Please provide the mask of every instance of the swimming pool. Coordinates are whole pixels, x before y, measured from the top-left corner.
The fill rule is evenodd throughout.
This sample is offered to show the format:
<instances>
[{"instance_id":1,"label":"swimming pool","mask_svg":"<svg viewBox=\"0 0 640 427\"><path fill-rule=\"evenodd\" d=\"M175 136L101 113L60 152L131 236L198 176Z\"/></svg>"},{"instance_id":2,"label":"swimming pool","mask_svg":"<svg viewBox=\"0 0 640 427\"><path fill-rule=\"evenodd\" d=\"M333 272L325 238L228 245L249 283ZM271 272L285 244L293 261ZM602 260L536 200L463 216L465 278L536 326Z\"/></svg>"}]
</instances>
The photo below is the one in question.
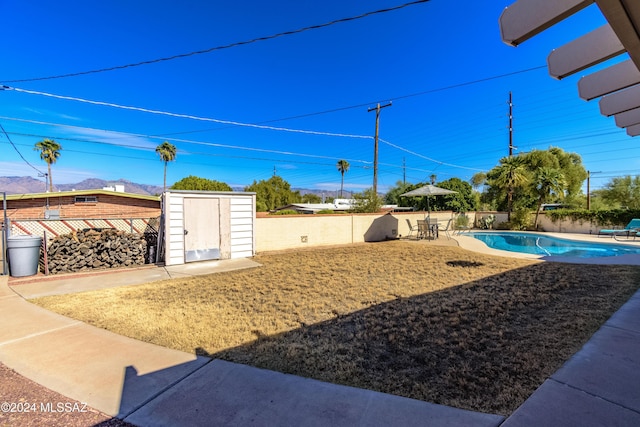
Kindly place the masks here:
<instances>
[{"instance_id":1,"label":"swimming pool","mask_svg":"<svg viewBox=\"0 0 640 427\"><path fill-rule=\"evenodd\" d=\"M546 256L558 256L587 258L598 257L605 257L630 254L640 254L640 247L616 244L596 243L572 240L542 235L533 233L519 232L473 232L468 234L483 242L488 246L495 249Z\"/></svg>"}]
</instances>

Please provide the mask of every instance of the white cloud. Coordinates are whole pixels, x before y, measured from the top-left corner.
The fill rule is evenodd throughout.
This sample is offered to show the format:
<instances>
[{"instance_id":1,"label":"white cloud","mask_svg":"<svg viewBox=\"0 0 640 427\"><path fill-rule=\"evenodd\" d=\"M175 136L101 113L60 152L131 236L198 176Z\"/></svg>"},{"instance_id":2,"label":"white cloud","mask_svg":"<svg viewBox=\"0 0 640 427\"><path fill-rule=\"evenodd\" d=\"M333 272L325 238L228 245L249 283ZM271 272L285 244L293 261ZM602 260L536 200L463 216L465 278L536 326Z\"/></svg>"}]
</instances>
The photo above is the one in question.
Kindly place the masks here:
<instances>
[{"instance_id":1,"label":"white cloud","mask_svg":"<svg viewBox=\"0 0 640 427\"><path fill-rule=\"evenodd\" d=\"M339 181L334 183L332 182L316 183L315 186L316 188L324 190L331 191L340 190L341 184ZM371 183L364 184L354 183L344 183L344 189L349 189L349 191L353 190L354 191L361 191L367 189L371 187Z\"/></svg>"},{"instance_id":2,"label":"white cloud","mask_svg":"<svg viewBox=\"0 0 640 427\"><path fill-rule=\"evenodd\" d=\"M29 107L24 107L23 110L32 113L45 116L50 116L63 119L75 121L82 121L82 119L78 117L72 116L66 114L54 112L49 110L44 110L36 109Z\"/></svg>"},{"instance_id":3,"label":"white cloud","mask_svg":"<svg viewBox=\"0 0 640 427\"><path fill-rule=\"evenodd\" d=\"M159 143L144 137L136 136L118 132L87 128L68 126L61 126L60 129L64 129L65 133L65 137L86 140L120 146L127 146L124 148L142 149L144 150L155 149Z\"/></svg>"},{"instance_id":4,"label":"white cloud","mask_svg":"<svg viewBox=\"0 0 640 427\"><path fill-rule=\"evenodd\" d=\"M277 167L277 169L289 170L293 170L298 169L298 166L291 164L278 164Z\"/></svg>"}]
</instances>

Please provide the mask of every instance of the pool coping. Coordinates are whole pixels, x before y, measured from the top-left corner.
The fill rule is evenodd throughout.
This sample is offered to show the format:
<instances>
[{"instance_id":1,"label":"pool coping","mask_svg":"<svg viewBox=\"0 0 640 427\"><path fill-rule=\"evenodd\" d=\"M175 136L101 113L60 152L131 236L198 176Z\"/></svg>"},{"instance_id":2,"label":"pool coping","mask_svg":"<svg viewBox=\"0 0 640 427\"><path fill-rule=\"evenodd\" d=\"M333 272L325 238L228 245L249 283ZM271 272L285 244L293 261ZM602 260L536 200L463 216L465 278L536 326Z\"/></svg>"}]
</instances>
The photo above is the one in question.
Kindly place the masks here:
<instances>
[{"instance_id":1,"label":"pool coping","mask_svg":"<svg viewBox=\"0 0 640 427\"><path fill-rule=\"evenodd\" d=\"M616 256L584 258L578 257L556 256L548 256L513 252L491 248L481 241L465 233L461 233L454 236L461 248L472 251L486 254L499 256L544 261L570 263L611 265L640 265L640 255L628 254ZM640 248L640 240L632 240L628 241L616 240L611 237L601 237L591 234L547 232L537 232L523 231L519 233L537 235L572 240L615 245L627 245ZM471 230L471 232L483 232L494 233L515 232L508 230Z\"/></svg>"}]
</instances>

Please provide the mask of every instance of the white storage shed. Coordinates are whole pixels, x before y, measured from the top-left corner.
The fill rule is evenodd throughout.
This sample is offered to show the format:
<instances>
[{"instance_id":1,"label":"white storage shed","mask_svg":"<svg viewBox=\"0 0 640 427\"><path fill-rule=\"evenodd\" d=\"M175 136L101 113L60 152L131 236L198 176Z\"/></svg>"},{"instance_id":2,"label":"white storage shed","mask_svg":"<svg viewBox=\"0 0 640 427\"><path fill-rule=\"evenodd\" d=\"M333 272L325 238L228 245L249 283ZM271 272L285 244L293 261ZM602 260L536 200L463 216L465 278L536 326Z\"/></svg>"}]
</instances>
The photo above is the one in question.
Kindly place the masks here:
<instances>
[{"instance_id":1,"label":"white storage shed","mask_svg":"<svg viewBox=\"0 0 640 427\"><path fill-rule=\"evenodd\" d=\"M165 265L176 265L196 261L242 258L255 255L255 237L254 228L255 224L256 194L247 192L224 192L171 190L163 194Z\"/></svg>"}]
</instances>

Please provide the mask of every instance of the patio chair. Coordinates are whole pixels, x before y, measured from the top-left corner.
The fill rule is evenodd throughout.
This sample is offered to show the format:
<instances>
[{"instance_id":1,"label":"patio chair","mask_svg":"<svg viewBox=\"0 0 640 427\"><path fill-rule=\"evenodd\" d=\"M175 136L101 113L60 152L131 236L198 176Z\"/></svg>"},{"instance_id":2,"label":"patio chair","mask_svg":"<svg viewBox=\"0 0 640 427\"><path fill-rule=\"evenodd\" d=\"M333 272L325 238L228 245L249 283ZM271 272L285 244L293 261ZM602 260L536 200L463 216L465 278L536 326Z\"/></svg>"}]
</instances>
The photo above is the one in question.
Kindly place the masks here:
<instances>
[{"instance_id":1,"label":"patio chair","mask_svg":"<svg viewBox=\"0 0 640 427\"><path fill-rule=\"evenodd\" d=\"M453 219L451 217L447 222L446 226L443 227L440 223L437 227L438 232L439 231L443 231L447 237L447 239L450 239L451 237L449 233L449 231L450 231Z\"/></svg>"},{"instance_id":2,"label":"patio chair","mask_svg":"<svg viewBox=\"0 0 640 427\"><path fill-rule=\"evenodd\" d=\"M438 224L438 219L436 218L432 218L428 217L426 221L427 221L428 231L430 236L432 236L436 240L439 236L438 229L439 231Z\"/></svg>"},{"instance_id":3,"label":"patio chair","mask_svg":"<svg viewBox=\"0 0 640 427\"><path fill-rule=\"evenodd\" d=\"M418 238L420 239L425 238L429 235L429 231L428 224L426 220L417 220L418 230Z\"/></svg>"},{"instance_id":4,"label":"patio chair","mask_svg":"<svg viewBox=\"0 0 640 427\"><path fill-rule=\"evenodd\" d=\"M411 238L412 234L415 234L416 238L418 238L419 228L418 230L418 225L412 225L411 221L408 219L406 219L407 225L408 223L409 233L407 237L407 238Z\"/></svg>"},{"instance_id":5,"label":"patio chair","mask_svg":"<svg viewBox=\"0 0 640 427\"><path fill-rule=\"evenodd\" d=\"M612 236L614 239L618 236L624 236L628 237L633 234L634 238L640 230L640 219L633 219L622 229L602 229L598 231L598 237L602 235Z\"/></svg>"}]
</instances>

